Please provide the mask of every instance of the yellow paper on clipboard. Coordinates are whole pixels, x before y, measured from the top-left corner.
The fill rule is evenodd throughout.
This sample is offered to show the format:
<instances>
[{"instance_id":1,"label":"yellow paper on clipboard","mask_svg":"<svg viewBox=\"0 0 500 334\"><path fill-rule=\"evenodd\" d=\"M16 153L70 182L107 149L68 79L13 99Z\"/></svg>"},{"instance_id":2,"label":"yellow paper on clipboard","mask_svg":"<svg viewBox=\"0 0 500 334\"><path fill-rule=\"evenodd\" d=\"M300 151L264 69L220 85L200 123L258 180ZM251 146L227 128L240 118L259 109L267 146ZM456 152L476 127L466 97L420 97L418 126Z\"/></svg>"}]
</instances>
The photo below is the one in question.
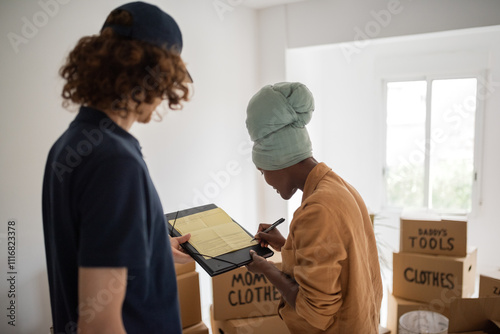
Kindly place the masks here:
<instances>
[{"instance_id":1,"label":"yellow paper on clipboard","mask_svg":"<svg viewBox=\"0 0 500 334\"><path fill-rule=\"evenodd\" d=\"M175 230L184 235L190 232L191 236L189 242L197 251L205 257L214 257L251 246L257 244L257 241L252 241L252 237L236 223L231 218L225 211L220 208L213 209L175 219ZM174 226L174 220L169 220L169 224Z\"/></svg>"}]
</instances>

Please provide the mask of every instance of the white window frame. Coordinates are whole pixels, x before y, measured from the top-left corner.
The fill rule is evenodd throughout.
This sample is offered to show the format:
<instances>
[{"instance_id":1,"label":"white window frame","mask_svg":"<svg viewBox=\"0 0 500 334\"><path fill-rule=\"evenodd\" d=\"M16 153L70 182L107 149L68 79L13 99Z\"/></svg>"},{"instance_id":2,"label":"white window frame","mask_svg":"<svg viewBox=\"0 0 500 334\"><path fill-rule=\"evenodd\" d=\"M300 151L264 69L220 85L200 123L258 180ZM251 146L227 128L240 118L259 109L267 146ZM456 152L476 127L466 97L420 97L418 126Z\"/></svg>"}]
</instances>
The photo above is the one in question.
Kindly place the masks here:
<instances>
[{"instance_id":1,"label":"white window frame","mask_svg":"<svg viewBox=\"0 0 500 334\"><path fill-rule=\"evenodd\" d=\"M476 95L476 103L473 164L473 182L471 196L471 211L467 214L474 214L482 203L482 171L484 132L484 98L481 98L481 93L488 77L488 70L481 71L473 71L449 73L426 73L421 75L403 76L392 76L388 75L381 78L382 92L382 116L383 140L382 181L383 197L382 206L387 209L394 209L387 204L387 190L386 173L387 167L386 163L387 153L387 84L391 82L418 81L425 81L427 85L426 88L426 107L425 146L427 151L431 140L430 136L431 118L432 109L431 105L432 97L432 81L438 80L474 78L477 80ZM425 206L421 209L429 210L430 203L429 199L430 173L430 160L426 153L424 169L424 200Z\"/></svg>"}]
</instances>

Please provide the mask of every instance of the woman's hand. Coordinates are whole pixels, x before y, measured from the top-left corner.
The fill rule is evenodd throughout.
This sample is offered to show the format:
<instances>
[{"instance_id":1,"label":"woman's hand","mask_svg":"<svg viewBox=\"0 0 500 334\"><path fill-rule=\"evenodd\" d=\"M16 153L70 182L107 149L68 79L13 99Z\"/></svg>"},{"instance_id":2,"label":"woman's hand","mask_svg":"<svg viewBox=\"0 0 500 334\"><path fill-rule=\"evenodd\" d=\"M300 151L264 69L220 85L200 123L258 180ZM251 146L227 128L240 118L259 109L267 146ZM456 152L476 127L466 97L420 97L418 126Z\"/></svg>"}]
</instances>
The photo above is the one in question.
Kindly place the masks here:
<instances>
[{"instance_id":1,"label":"woman's hand","mask_svg":"<svg viewBox=\"0 0 500 334\"><path fill-rule=\"evenodd\" d=\"M276 228L266 233L263 233L264 230L271 226L271 224L267 224L261 223L259 226L257 234L255 235L255 239L259 242L262 247L266 247L269 245L277 251L281 251L282 246L285 244L286 240Z\"/></svg>"},{"instance_id":2,"label":"woman's hand","mask_svg":"<svg viewBox=\"0 0 500 334\"><path fill-rule=\"evenodd\" d=\"M190 239L191 235L189 233L180 237L170 237L170 241L172 249L173 258L175 263L182 264L188 263L194 261L192 257L186 253L184 251L180 245L186 242Z\"/></svg>"},{"instance_id":3,"label":"woman's hand","mask_svg":"<svg viewBox=\"0 0 500 334\"><path fill-rule=\"evenodd\" d=\"M281 271L275 267L273 263L268 261L262 257L258 255L254 250L250 250L250 254L252 258L252 262L246 265L246 268L251 272L255 274L264 274L267 278L280 292L282 296L285 300L291 307L295 309L296 301L299 289L297 282Z\"/></svg>"},{"instance_id":4,"label":"woman's hand","mask_svg":"<svg viewBox=\"0 0 500 334\"><path fill-rule=\"evenodd\" d=\"M257 254L254 250L250 250L250 254L252 258L253 261L246 265L246 268L251 272L257 274L261 274L265 273L266 270L269 269L269 266L274 266L264 258L258 255Z\"/></svg>"}]
</instances>

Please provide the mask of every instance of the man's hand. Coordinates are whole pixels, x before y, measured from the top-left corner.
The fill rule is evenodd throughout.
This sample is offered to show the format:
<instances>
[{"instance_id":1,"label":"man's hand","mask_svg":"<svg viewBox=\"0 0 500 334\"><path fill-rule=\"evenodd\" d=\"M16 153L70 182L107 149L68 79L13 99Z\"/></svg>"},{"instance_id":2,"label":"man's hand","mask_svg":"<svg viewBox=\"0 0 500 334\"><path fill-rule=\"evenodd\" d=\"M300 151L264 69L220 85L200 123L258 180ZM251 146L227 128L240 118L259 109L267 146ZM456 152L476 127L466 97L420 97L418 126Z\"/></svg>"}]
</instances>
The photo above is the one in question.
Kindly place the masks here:
<instances>
[{"instance_id":1,"label":"man's hand","mask_svg":"<svg viewBox=\"0 0 500 334\"><path fill-rule=\"evenodd\" d=\"M173 258L175 263L182 264L188 263L194 261L192 257L186 253L184 251L180 245L186 242L190 239L191 235L189 233L180 237L176 237L170 238L171 247L172 247Z\"/></svg>"},{"instance_id":2,"label":"man's hand","mask_svg":"<svg viewBox=\"0 0 500 334\"><path fill-rule=\"evenodd\" d=\"M259 226L257 234L255 235L255 239L259 242L262 247L267 247L269 244L275 251L281 251L282 246L285 244L286 240L276 228L266 233L263 233L264 230L271 226L271 224L267 224L261 223Z\"/></svg>"}]
</instances>

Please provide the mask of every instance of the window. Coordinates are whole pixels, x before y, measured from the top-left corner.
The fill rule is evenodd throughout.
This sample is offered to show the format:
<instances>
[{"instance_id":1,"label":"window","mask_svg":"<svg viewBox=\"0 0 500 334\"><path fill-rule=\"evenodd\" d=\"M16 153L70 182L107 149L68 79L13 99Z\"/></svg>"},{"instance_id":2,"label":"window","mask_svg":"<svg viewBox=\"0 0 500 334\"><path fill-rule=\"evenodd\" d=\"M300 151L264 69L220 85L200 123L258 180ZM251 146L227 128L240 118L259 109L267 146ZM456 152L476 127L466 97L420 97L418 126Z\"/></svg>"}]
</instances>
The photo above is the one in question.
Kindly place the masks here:
<instances>
[{"instance_id":1,"label":"window","mask_svg":"<svg viewBox=\"0 0 500 334\"><path fill-rule=\"evenodd\" d=\"M386 102L386 155L384 173L386 189L386 201L388 206L431 209L439 212L454 213L471 212L473 183L475 178L474 161L477 78L443 79L426 79L422 80L385 82Z\"/></svg>"}]
</instances>

